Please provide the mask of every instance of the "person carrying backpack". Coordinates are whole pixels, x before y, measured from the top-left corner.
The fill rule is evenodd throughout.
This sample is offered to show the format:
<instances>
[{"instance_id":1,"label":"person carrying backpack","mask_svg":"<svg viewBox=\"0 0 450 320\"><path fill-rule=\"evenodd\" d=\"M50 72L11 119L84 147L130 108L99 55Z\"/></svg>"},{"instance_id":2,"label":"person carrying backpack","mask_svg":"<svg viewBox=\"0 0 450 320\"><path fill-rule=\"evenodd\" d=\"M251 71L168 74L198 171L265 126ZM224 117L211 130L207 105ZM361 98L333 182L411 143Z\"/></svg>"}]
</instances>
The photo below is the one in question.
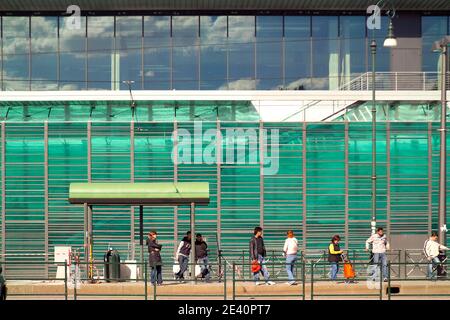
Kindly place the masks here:
<instances>
[{"instance_id":1,"label":"person carrying backpack","mask_svg":"<svg viewBox=\"0 0 450 320\"><path fill-rule=\"evenodd\" d=\"M199 232L196 236L195 247L195 251L197 262L201 269L202 278L204 278L206 282L209 282L211 276L209 270L209 262L207 252L207 244L203 239L202 235Z\"/></svg>"},{"instance_id":2,"label":"person carrying backpack","mask_svg":"<svg viewBox=\"0 0 450 320\"><path fill-rule=\"evenodd\" d=\"M179 264L180 268L179 272L175 274L176 278L176 280L183 280L184 278L184 273L188 268L189 261L189 257L191 250L191 231L188 231L185 236L180 243L177 250L176 257L177 260Z\"/></svg>"}]
</instances>

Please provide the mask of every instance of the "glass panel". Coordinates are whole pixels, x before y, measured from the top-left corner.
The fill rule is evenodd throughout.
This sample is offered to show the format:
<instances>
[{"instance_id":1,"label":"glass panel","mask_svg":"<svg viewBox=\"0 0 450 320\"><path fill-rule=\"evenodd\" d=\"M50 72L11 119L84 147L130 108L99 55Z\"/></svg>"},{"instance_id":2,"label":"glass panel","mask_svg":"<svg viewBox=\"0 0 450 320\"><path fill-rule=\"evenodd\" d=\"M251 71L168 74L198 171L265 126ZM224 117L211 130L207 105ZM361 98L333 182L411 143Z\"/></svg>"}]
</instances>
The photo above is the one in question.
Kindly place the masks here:
<instances>
[{"instance_id":1,"label":"glass panel","mask_svg":"<svg viewBox=\"0 0 450 320\"><path fill-rule=\"evenodd\" d=\"M339 50L338 52L339 42L337 39L338 35L338 18L334 16L312 16L313 58L313 74L312 89L320 89L324 90L328 89L332 90L338 88L339 62Z\"/></svg>"},{"instance_id":2,"label":"glass panel","mask_svg":"<svg viewBox=\"0 0 450 320\"><path fill-rule=\"evenodd\" d=\"M86 17L80 17L81 20L79 29L75 28L71 25L71 20L67 17L60 17L60 28L59 32L60 40L60 90L79 90L87 88L86 77L86 65L87 61L86 48Z\"/></svg>"},{"instance_id":3,"label":"glass panel","mask_svg":"<svg viewBox=\"0 0 450 320\"><path fill-rule=\"evenodd\" d=\"M31 90L56 90L58 87L57 82L58 36L58 24L57 17L31 17L31 67Z\"/></svg>"},{"instance_id":4,"label":"glass panel","mask_svg":"<svg viewBox=\"0 0 450 320\"><path fill-rule=\"evenodd\" d=\"M255 16L229 16L229 81L228 88L231 90L253 90L256 88L255 83Z\"/></svg>"},{"instance_id":5,"label":"glass panel","mask_svg":"<svg viewBox=\"0 0 450 320\"><path fill-rule=\"evenodd\" d=\"M448 22L447 21L448 17L444 16L428 16L426 17L422 17L422 65L423 71L434 72L440 72L440 66L439 62L440 60L440 54L432 51L432 46L434 42L440 40L443 36L447 35L447 27Z\"/></svg>"},{"instance_id":6,"label":"glass panel","mask_svg":"<svg viewBox=\"0 0 450 320\"><path fill-rule=\"evenodd\" d=\"M376 39L375 40L377 44L376 59L376 67L375 65L376 72L390 72L390 63L391 49L383 46L386 37L388 33L389 19L387 16L381 16L381 29L367 30L368 42L368 71L372 71L372 58L369 47L372 39Z\"/></svg>"},{"instance_id":7,"label":"glass panel","mask_svg":"<svg viewBox=\"0 0 450 320\"><path fill-rule=\"evenodd\" d=\"M288 89L301 89L311 89L311 50L310 23L311 17L307 16L285 16L285 66L285 87Z\"/></svg>"},{"instance_id":8,"label":"glass panel","mask_svg":"<svg viewBox=\"0 0 450 320\"><path fill-rule=\"evenodd\" d=\"M198 60L199 56L198 39L199 16L174 16L172 19L173 55L173 89L192 90L199 88L198 79Z\"/></svg>"},{"instance_id":9,"label":"glass panel","mask_svg":"<svg viewBox=\"0 0 450 320\"><path fill-rule=\"evenodd\" d=\"M282 74L282 46L283 24L283 16L257 16L256 24L257 28L256 34L257 46L256 50L257 64L257 68L256 72L257 76L257 89L263 90L276 89L280 87L283 83Z\"/></svg>"},{"instance_id":10,"label":"glass panel","mask_svg":"<svg viewBox=\"0 0 450 320\"><path fill-rule=\"evenodd\" d=\"M116 67L116 80L120 81L119 86L121 90L128 90L128 85L122 82L125 81L135 81L132 85L133 89L142 89L142 73L141 69L142 59L142 16L118 17L116 19L116 51L117 59L121 62Z\"/></svg>"},{"instance_id":11,"label":"glass panel","mask_svg":"<svg viewBox=\"0 0 450 320\"><path fill-rule=\"evenodd\" d=\"M30 48L29 31L29 17L3 17L3 90L29 90L30 86L29 80L30 62L29 52Z\"/></svg>"},{"instance_id":12,"label":"glass panel","mask_svg":"<svg viewBox=\"0 0 450 320\"><path fill-rule=\"evenodd\" d=\"M353 79L366 71L366 51L367 45L365 33L366 27L366 19L362 16L340 16L340 35L341 39L340 50L340 85L343 85L349 82Z\"/></svg>"},{"instance_id":13,"label":"glass panel","mask_svg":"<svg viewBox=\"0 0 450 320\"><path fill-rule=\"evenodd\" d=\"M200 67L201 73L200 77L201 81L200 85L201 89L207 89L211 90L222 89L227 89L227 49L226 45L227 41L227 16L200 16L200 38L201 44L200 61L201 65Z\"/></svg>"},{"instance_id":14,"label":"glass panel","mask_svg":"<svg viewBox=\"0 0 450 320\"><path fill-rule=\"evenodd\" d=\"M171 88L171 49L170 26L170 16L144 16L144 89L159 90L166 90Z\"/></svg>"},{"instance_id":15,"label":"glass panel","mask_svg":"<svg viewBox=\"0 0 450 320\"><path fill-rule=\"evenodd\" d=\"M94 89L115 90L119 88L117 85L118 84L115 65L118 65L118 55L114 51L114 17L108 17L88 16L88 85L89 89Z\"/></svg>"}]
</instances>

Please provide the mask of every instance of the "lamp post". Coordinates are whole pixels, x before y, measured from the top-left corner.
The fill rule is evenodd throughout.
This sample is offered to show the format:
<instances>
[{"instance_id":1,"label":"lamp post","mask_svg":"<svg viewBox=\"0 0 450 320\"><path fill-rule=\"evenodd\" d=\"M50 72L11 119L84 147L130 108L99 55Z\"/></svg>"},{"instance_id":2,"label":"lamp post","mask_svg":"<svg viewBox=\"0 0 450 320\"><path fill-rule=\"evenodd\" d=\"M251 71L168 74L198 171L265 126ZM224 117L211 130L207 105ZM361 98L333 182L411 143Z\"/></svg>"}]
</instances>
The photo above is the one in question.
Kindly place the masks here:
<instances>
[{"instance_id":1,"label":"lamp post","mask_svg":"<svg viewBox=\"0 0 450 320\"><path fill-rule=\"evenodd\" d=\"M376 54L377 46L374 36L370 44L372 59L372 108L371 112L372 118L372 170L371 174L372 188L372 206L371 211L372 215L371 222L371 232L373 235L376 231L376 209L377 211L376 202L376 187L377 189L376 183L377 179L376 168L377 164L376 159L376 151L377 153L376 144L376 86L375 84L376 80L376 76L375 72L376 68ZM393 14L390 18L389 23L388 34L384 42L383 46L389 48L397 46L397 40L394 34L394 30L392 22Z\"/></svg>"},{"instance_id":2,"label":"lamp post","mask_svg":"<svg viewBox=\"0 0 450 320\"><path fill-rule=\"evenodd\" d=\"M439 196L438 219L438 231L440 240L445 247L446 243L446 234L447 230L446 225L446 113L447 109L446 105L447 101L446 97L447 69L447 56L448 46L450 43L450 36L447 36L442 39L434 43L432 49L436 52L440 52L441 56L441 111L440 128L437 130L440 131L440 156L439 179Z\"/></svg>"}]
</instances>

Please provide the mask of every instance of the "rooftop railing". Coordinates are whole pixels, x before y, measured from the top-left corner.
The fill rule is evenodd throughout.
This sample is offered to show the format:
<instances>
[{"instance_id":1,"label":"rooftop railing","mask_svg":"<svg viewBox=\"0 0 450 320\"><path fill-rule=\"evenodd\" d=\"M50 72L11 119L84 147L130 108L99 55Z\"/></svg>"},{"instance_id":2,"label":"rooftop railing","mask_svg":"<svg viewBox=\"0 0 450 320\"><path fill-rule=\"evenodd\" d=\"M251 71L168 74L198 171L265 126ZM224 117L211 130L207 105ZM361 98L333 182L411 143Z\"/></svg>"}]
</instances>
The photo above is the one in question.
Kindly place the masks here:
<instances>
[{"instance_id":1,"label":"rooftop railing","mask_svg":"<svg viewBox=\"0 0 450 320\"><path fill-rule=\"evenodd\" d=\"M440 73L436 72L375 72L375 90L391 90L395 91L402 90L416 90L425 91L440 90L441 86ZM373 86L372 76L372 72L366 72L339 87L339 90L344 90L365 91L372 90ZM448 91L450 88L450 72L446 72L448 73L446 87Z\"/></svg>"}]
</instances>

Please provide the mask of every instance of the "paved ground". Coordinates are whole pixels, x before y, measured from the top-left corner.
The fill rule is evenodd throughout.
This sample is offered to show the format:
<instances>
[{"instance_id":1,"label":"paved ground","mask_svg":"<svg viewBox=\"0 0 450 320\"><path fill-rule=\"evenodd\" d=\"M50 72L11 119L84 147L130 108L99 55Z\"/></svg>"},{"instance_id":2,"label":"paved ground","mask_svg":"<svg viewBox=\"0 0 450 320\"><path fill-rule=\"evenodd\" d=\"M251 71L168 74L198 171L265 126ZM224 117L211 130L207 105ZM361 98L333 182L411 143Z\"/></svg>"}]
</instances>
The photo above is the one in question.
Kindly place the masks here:
<instances>
[{"instance_id":1,"label":"paved ground","mask_svg":"<svg viewBox=\"0 0 450 320\"><path fill-rule=\"evenodd\" d=\"M314 295L314 300L331 299L353 299L357 300L380 299L380 288L373 284L369 285L364 281L348 284L341 282L320 281L315 283L312 289L310 283L305 283L305 296L307 300L311 300L311 288ZM226 299L231 300L234 292L235 298L248 300L265 299L273 300L277 299L302 300L303 285L290 286L282 281L273 286L261 285L257 286L252 282L237 282L234 290L231 281L226 282ZM223 300L225 296L225 288L223 283L184 283L166 282L163 286L156 286L156 299L184 299L191 300L206 299ZM96 284L82 283L76 291L77 299L109 299L128 299L144 300L145 288L143 282L129 282L111 283L101 282ZM65 299L65 290L63 282L24 281L8 281L9 293L8 299L44 299L61 300ZM440 281L434 282L422 280L418 281L392 281L391 287L398 287L401 294L412 294L416 296L399 296L392 294L391 299L450 299L450 281ZM155 288L149 284L147 288L147 296L149 300L153 300L155 295ZM384 282L382 292L383 300L387 300L387 284ZM70 300L74 299L74 288L68 288L68 295ZM449 297L427 296L430 294L441 295L446 293Z\"/></svg>"}]
</instances>

